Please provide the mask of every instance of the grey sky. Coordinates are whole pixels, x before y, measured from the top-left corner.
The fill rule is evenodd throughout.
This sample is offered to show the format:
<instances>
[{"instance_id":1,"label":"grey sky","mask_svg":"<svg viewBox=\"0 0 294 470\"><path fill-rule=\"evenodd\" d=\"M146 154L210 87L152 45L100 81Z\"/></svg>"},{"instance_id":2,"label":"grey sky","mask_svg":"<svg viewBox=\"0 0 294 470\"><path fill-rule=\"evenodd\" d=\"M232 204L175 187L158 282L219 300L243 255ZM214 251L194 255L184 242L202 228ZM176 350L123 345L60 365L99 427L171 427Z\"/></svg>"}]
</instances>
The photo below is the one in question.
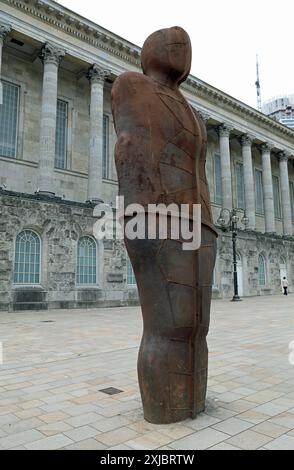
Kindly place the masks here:
<instances>
[{"instance_id":1,"label":"grey sky","mask_svg":"<svg viewBox=\"0 0 294 470\"><path fill-rule=\"evenodd\" d=\"M182 26L190 34L193 50L192 74L248 104L256 108L256 92L255 88L256 72L256 52L259 56L262 101L283 93L294 93L293 52L293 36L292 27L294 15L294 0L201 0L150 0L146 1L126 0L97 1L89 0L61 0L60 3L109 30L140 46L148 35L158 29L175 25Z\"/></svg>"}]
</instances>

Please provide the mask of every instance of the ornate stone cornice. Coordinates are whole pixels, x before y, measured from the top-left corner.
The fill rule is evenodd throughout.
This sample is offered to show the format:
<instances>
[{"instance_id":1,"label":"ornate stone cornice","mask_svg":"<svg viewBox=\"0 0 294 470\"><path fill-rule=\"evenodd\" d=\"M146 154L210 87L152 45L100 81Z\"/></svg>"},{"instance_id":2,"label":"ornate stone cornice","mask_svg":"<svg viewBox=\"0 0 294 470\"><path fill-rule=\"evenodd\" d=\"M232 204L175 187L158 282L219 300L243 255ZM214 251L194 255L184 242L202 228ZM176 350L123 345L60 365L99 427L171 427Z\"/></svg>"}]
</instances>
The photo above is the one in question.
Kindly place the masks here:
<instances>
[{"instance_id":1,"label":"ornate stone cornice","mask_svg":"<svg viewBox=\"0 0 294 470\"><path fill-rule=\"evenodd\" d=\"M263 153L270 153L273 148L274 148L274 144L269 142L267 142L261 145L262 154Z\"/></svg>"},{"instance_id":2,"label":"ornate stone cornice","mask_svg":"<svg viewBox=\"0 0 294 470\"><path fill-rule=\"evenodd\" d=\"M105 51L121 58L121 59L134 65L140 67L140 48L137 46L111 33L105 29L69 10L53 1L47 0L0 0L3 2L56 28L75 37L80 40L85 42L97 48Z\"/></svg>"},{"instance_id":3,"label":"ornate stone cornice","mask_svg":"<svg viewBox=\"0 0 294 470\"><path fill-rule=\"evenodd\" d=\"M97 64L94 64L89 70L87 74L87 77L91 83L101 83L103 84L107 78L111 76L111 71L103 68Z\"/></svg>"},{"instance_id":4,"label":"ornate stone cornice","mask_svg":"<svg viewBox=\"0 0 294 470\"><path fill-rule=\"evenodd\" d=\"M39 55L40 58L43 63L53 63L57 65L58 66L61 62L62 59L65 55L65 51L57 46L51 43L46 43L42 48Z\"/></svg>"},{"instance_id":5,"label":"ornate stone cornice","mask_svg":"<svg viewBox=\"0 0 294 470\"><path fill-rule=\"evenodd\" d=\"M218 132L220 137L229 137L232 130L233 130L233 126L227 123L223 123L222 125L218 127Z\"/></svg>"},{"instance_id":6,"label":"ornate stone cornice","mask_svg":"<svg viewBox=\"0 0 294 470\"><path fill-rule=\"evenodd\" d=\"M251 148L254 139L255 137L253 135L245 134L241 137L241 145L244 146L250 146Z\"/></svg>"},{"instance_id":7,"label":"ornate stone cornice","mask_svg":"<svg viewBox=\"0 0 294 470\"><path fill-rule=\"evenodd\" d=\"M229 111L233 111L238 116L247 120L249 119L258 126L262 125L265 129L273 130L284 136L286 135L294 141L294 133L293 129L288 128L272 118L260 112L246 104L230 96L197 78L190 75L186 81L182 86L183 89L206 101L218 106Z\"/></svg>"},{"instance_id":8,"label":"ornate stone cornice","mask_svg":"<svg viewBox=\"0 0 294 470\"><path fill-rule=\"evenodd\" d=\"M2 41L3 42L8 34L10 33L11 29L12 29L10 25L6 24L0 24L0 41Z\"/></svg>"},{"instance_id":9,"label":"ornate stone cornice","mask_svg":"<svg viewBox=\"0 0 294 470\"><path fill-rule=\"evenodd\" d=\"M210 118L211 120L211 115L208 113L207 113L204 111L194 108L200 116L201 118L204 122L206 125L208 122Z\"/></svg>"}]
</instances>

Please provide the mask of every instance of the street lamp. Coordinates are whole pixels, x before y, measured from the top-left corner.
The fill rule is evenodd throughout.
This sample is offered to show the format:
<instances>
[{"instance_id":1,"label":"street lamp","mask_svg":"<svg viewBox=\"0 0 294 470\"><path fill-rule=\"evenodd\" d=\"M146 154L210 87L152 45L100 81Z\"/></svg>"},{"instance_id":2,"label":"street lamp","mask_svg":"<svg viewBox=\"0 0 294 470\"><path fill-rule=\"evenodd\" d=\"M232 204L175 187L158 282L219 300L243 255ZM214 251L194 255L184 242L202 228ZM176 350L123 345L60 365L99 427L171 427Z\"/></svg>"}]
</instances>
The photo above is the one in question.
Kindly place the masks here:
<instances>
[{"instance_id":1,"label":"street lamp","mask_svg":"<svg viewBox=\"0 0 294 470\"><path fill-rule=\"evenodd\" d=\"M244 214L240 222L246 227L250 219L247 218L245 210L240 208L234 208L231 210L223 208L217 221L217 223L224 232L228 230L232 232L233 254L234 291L234 295L232 301L241 301L238 291L237 261L236 243L237 237L238 223L240 219L240 214ZM228 215L228 220L226 220L225 216L226 212Z\"/></svg>"}]
</instances>

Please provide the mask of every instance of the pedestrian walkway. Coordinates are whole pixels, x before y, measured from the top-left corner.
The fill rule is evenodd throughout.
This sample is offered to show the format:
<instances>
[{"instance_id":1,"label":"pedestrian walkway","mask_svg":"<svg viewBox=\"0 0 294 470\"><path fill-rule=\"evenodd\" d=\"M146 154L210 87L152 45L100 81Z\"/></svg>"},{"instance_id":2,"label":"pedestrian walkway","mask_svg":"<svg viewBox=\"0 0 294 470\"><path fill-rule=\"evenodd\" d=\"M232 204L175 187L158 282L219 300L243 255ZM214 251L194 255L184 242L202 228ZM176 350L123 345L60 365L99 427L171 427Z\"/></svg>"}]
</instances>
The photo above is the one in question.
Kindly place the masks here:
<instances>
[{"instance_id":1,"label":"pedestrian walkway","mask_svg":"<svg viewBox=\"0 0 294 470\"><path fill-rule=\"evenodd\" d=\"M294 294L287 298L281 295L246 299L239 303L217 300L212 303L211 327L208 339L210 353L207 410L196 419L177 424L160 426L144 422L137 380L136 363L142 328L140 308L125 308L82 310L58 310L47 312L0 313L0 340L3 344L3 364L0 368L0 449L194 449L294 449L294 362L290 364L290 344L294 339ZM110 389L117 389L122 392L110 395L100 390Z\"/></svg>"}]
</instances>

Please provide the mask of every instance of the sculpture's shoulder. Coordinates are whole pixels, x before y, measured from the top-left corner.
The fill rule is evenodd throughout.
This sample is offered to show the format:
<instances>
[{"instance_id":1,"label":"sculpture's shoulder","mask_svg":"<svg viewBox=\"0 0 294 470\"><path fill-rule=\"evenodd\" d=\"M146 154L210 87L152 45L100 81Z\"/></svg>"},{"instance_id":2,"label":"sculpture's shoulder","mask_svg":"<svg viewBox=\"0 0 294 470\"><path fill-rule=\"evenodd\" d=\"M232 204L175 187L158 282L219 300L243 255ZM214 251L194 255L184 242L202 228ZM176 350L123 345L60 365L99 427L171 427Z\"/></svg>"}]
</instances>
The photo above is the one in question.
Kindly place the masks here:
<instances>
[{"instance_id":1,"label":"sculpture's shoulder","mask_svg":"<svg viewBox=\"0 0 294 470\"><path fill-rule=\"evenodd\" d=\"M141 73L133 72L125 72L116 79L112 88L112 97L115 98L119 93L129 94L127 93L135 94L139 93L140 90L144 89L149 85L150 87L150 80L146 76Z\"/></svg>"}]
</instances>

